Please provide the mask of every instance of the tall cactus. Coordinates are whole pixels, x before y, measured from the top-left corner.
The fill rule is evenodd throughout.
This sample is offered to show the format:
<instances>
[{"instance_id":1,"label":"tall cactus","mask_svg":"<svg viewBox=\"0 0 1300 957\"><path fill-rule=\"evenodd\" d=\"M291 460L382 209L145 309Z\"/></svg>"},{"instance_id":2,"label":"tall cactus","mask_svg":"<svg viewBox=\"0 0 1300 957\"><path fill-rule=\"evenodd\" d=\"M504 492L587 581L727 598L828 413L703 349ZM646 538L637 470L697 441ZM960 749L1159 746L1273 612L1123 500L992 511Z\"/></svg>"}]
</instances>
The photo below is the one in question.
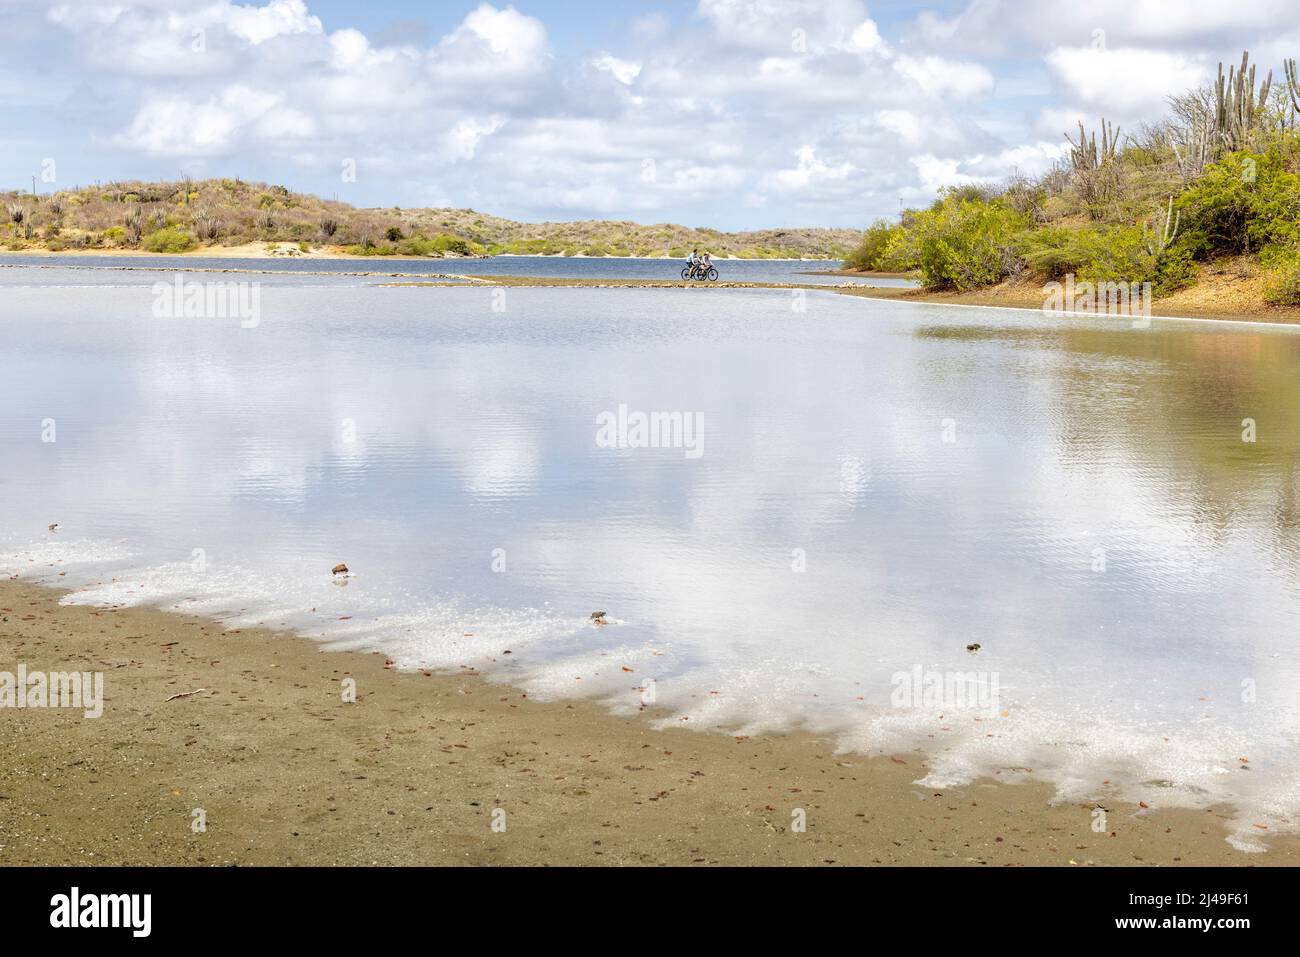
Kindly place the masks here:
<instances>
[{"instance_id":1,"label":"tall cactus","mask_svg":"<svg viewBox=\"0 0 1300 957\"><path fill-rule=\"evenodd\" d=\"M1142 225L1144 242L1148 252L1153 256L1157 256L1163 253L1173 242L1177 236L1182 212L1174 210L1174 198L1170 196L1163 226L1158 231L1154 225L1144 221Z\"/></svg>"},{"instance_id":2,"label":"tall cactus","mask_svg":"<svg viewBox=\"0 0 1300 957\"><path fill-rule=\"evenodd\" d=\"M1219 64L1218 75L1214 90L1214 113L1213 128L1220 148L1217 152L1230 152L1249 145L1251 135L1262 119L1272 84L1272 70L1256 92L1255 85L1256 68L1249 65L1249 52L1243 51L1240 69L1229 68L1227 76L1223 74L1223 63Z\"/></svg>"},{"instance_id":3,"label":"tall cactus","mask_svg":"<svg viewBox=\"0 0 1300 957\"><path fill-rule=\"evenodd\" d=\"M1085 129L1083 123L1079 121L1079 139L1077 143L1067 133L1065 135L1072 148L1070 152L1071 166L1076 171L1099 169L1115 160L1119 139L1119 128L1109 124L1103 116L1101 123L1101 142L1099 151L1096 133L1088 134Z\"/></svg>"},{"instance_id":4,"label":"tall cactus","mask_svg":"<svg viewBox=\"0 0 1300 957\"><path fill-rule=\"evenodd\" d=\"M1083 123L1079 122L1079 137L1076 143L1067 132L1066 137L1071 146L1070 161L1074 183L1086 204L1091 208L1093 215L1101 215L1101 207L1117 196L1121 175L1121 168L1117 161L1120 130L1102 118L1099 144L1096 132L1089 134L1085 129Z\"/></svg>"},{"instance_id":5,"label":"tall cactus","mask_svg":"<svg viewBox=\"0 0 1300 957\"><path fill-rule=\"evenodd\" d=\"M1258 131L1271 121L1269 97L1273 87L1272 71L1256 86L1256 68L1249 63L1249 51L1243 51L1240 67L1229 67L1225 76L1223 63L1219 63L1217 79L1212 85L1170 99L1175 119L1168 127L1168 140L1175 154L1179 170L1185 182L1198 177L1207 164L1215 162L1226 153L1251 146ZM1286 61L1287 88L1292 100L1292 115L1300 114L1300 81L1294 61Z\"/></svg>"},{"instance_id":6,"label":"tall cactus","mask_svg":"<svg viewBox=\"0 0 1300 957\"><path fill-rule=\"evenodd\" d=\"M1292 58L1284 59L1283 63L1286 80L1286 89L1289 96L1292 114L1291 118L1293 125L1300 112L1300 77L1297 73L1296 59Z\"/></svg>"}]
</instances>

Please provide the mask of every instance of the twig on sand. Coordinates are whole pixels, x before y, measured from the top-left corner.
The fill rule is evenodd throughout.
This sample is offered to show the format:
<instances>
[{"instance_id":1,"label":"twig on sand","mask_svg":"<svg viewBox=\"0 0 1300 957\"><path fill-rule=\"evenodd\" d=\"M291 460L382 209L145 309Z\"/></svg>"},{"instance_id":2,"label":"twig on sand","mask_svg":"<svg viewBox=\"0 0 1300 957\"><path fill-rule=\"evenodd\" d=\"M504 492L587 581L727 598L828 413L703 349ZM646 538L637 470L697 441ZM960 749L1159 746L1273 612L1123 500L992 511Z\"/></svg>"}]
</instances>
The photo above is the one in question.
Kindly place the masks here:
<instances>
[{"instance_id":1,"label":"twig on sand","mask_svg":"<svg viewBox=\"0 0 1300 957\"><path fill-rule=\"evenodd\" d=\"M205 692L206 688L200 688L193 691L186 692L175 694L164 700L168 702L178 699L190 697Z\"/></svg>"}]
</instances>

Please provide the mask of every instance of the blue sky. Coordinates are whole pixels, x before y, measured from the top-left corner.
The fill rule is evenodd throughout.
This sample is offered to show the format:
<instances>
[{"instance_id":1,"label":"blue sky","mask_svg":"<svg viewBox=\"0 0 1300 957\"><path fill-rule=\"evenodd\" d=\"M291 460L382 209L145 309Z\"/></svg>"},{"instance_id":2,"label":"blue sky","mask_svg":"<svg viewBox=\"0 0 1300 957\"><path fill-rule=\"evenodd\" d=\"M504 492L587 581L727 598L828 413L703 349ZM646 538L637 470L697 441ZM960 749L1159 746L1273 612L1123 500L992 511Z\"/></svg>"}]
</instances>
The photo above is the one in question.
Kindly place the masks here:
<instances>
[{"instance_id":1,"label":"blue sky","mask_svg":"<svg viewBox=\"0 0 1300 957\"><path fill-rule=\"evenodd\" d=\"M1065 131L1104 115L1129 129L1162 116L1167 96L1211 79L1220 60L1235 61L1247 47L1266 69L1300 53L1300 7L1278 0L1232 5L1206 0L1070 0L865 3L861 0L670 0L664 3L552 2L369 2L344 0L0 0L6 56L0 63L0 186L54 189L112 179L233 176L279 183L366 206L457 206L525 220L605 218L737 228L810 225L860 226L931 198L941 186L1040 172L1063 155Z\"/></svg>"}]
</instances>

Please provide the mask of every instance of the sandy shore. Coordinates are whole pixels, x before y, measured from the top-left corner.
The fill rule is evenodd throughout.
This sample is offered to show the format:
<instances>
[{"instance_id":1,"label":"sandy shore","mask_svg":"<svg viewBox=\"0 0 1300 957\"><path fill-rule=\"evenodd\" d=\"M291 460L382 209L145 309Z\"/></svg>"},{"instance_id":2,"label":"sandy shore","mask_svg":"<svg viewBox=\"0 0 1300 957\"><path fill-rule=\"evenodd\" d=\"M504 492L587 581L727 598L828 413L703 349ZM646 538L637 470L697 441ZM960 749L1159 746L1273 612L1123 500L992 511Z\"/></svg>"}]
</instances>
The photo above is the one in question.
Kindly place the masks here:
<instances>
[{"instance_id":1,"label":"sandy shore","mask_svg":"<svg viewBox=\"0 0 1300 957\"><path fill-rule=\"evenodd\" d=\"M1158 299L1152 303L1151 314L1156 317L1209 319L1289 324L1300 323L1300 308L1277 306L1263 302L1263 278L1258 276L1239 277L1225 270L1207 274L1197 285ZM909 287L836 286L837 291L850 295L924 303L1043 310L1045 296L1042 284L1037 282L1005 282L995 286L968 292L940 291ZM896 277L895 273L836 271L824 275L865 278Z\"/></svg>"},{"instance_id":2,"label":"sandy shore","mask_svg":"<svg viewBox=\"0 0 1300 957\"><path fill-rule=\"evenodd\" d=\"M469 672L452 676L394 672L379 655L324 651L311 641L269 631L229 632L211 621L148 609L98 609L61 605L54 590L18 581L0 582L0 671L88 669L105 673L104 713L96 720L67 709L0 709L0 865L183 864L740 864L1139 865L1300 863L1300 840L1279 836L1266 854L1243 855L1224 842L1226 810L1182 811L1107 805L1109 834L1091 831L1093 805L1051 805L1047 786L983 782L942 793L913 785L925 772L921 754L872 757L834 754L826 742L801 734L758 738L653 728L648 720L615 718L591 703L542 703ZM356 681L356 703L343 702L344 678ZM196 808L206 815L206 832L193 831ZM806 813L806 832L792 827L799 809Z\"/></svg>"},{"instance_id":3,"label":"sandy shore","mask_svg":"<svg viewBox=\"0 0 1300 957\"><path fill-rule=\"evenodd\" d=\"M136 248L103 248L67 249L56 251L35 248L11 249L0 245L0 255L55 257L126 257L130 258L189 257L200 259L328 259L379 262L387 260L449 261L468 258L496 258L453 255L445 257L400 255L360 255L348 253L345 246L313 246L304 252L296 243L260 241L230 246L201 246L184 253L156 253ZM627 259L642 257L590 256L580 253L569 256L558 254L509 254L509 258ZM714 262L749 261L823 263L830 260L806 259L778 259L748 260L733 256L714 256ZM651 257L667 262L681 262L673 257Z\"/></svg>"},{"instance_id":4,"label":"sandy shore","mask_svg":"<svg viewBox=\"0 0 1300 957\"><path fill-rule=\"evenodd\" d=\"M57 251L29 248L12 250L0 246L0 260L4 255L50 257L103 257L151 259L163 258L226 259L285 259L308 260L316 259L369 261L398 260L439 261L437 257L392 255L388 256L364 256L347 253L344 247L314 247L304 252L294 242L258 242L229 246L216 245L199 247L183 253L156 253L136 248L104 248L66 249ZM446 257L451 262L465 257Z\"/></svg>"}]
</instances>

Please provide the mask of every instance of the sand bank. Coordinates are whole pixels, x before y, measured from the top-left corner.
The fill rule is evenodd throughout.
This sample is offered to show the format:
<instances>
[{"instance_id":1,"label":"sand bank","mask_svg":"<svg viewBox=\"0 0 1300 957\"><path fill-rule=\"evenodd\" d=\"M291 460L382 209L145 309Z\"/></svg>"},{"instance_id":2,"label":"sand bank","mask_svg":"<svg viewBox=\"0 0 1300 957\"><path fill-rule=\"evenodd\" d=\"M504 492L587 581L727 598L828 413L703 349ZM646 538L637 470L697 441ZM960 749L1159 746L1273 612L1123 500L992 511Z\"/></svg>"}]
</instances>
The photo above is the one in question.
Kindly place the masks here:
<instances>
[{"instance_id":1,"label":"sand bank","mask_svg":"<svg viewBox=\"0 0 1300 957\"><path fill-rule=\"evenodd\" d=\"M540 702L467 671L453 676L394 672L380 655L324 651L314 642L269 630L226 631L214 622L151 609L101 609L61 605L56 591L21 581L0 582L0 670L103 671L104 715L96 720L71 709L0 709L0 864L526 864L1057 865L1300 864L1300 839L1278 836L1266 854L1242 854L1224 841L1228 810L1187 811L1108 804L1108 833L1093 832L1093 804L1052 804L1048 786L986 782L942 792L916 787L926 768L922 753L870 757L836 754L826 742L802 733L747 739L719 732L654 729L646 715L624 720L589 702ZM348 677L357 683L354 704L342 695ZM207 830L194 829L200 810Z\"/></svg>"}]
</instances>

